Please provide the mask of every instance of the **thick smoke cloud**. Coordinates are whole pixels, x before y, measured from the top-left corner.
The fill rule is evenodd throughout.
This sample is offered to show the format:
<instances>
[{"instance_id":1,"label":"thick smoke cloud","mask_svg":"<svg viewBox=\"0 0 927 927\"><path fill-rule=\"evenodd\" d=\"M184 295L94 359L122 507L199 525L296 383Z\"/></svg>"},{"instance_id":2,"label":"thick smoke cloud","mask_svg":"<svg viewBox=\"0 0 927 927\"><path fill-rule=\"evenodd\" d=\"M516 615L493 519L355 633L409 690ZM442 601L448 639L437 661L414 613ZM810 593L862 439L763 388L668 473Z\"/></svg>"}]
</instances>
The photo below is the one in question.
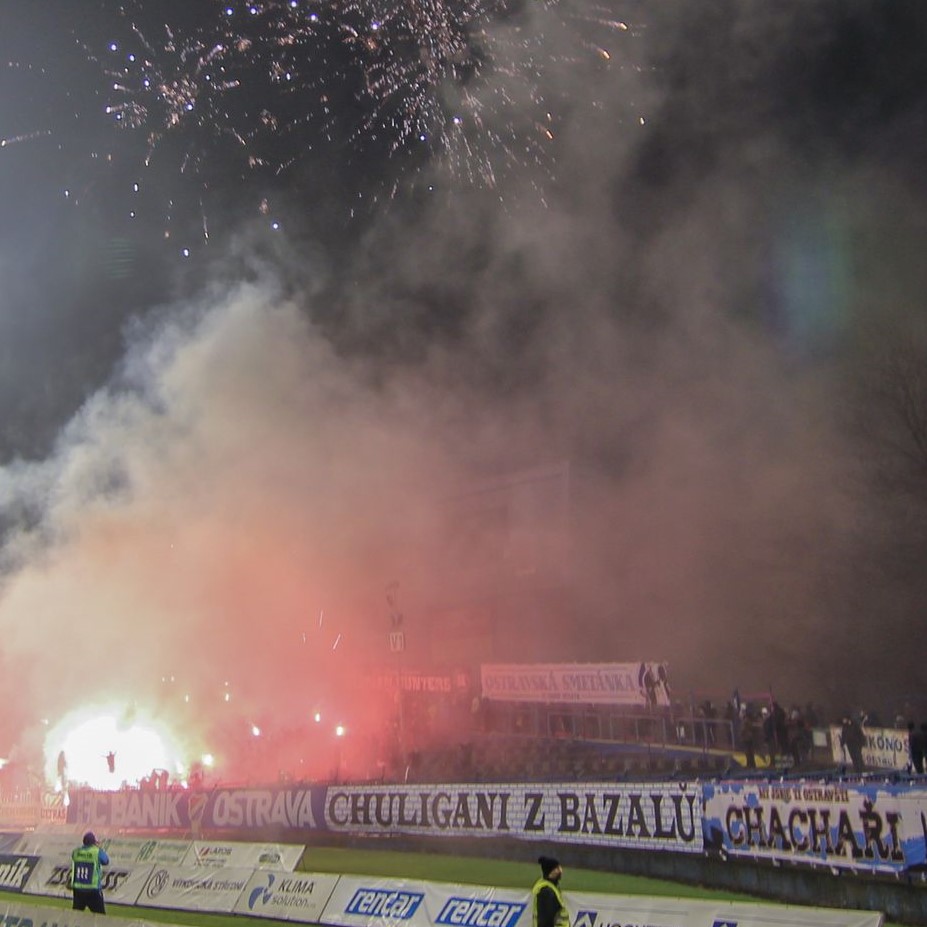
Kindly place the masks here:
<instances>
[{"instance_id":1,"label":"thick smoke cloud","mask_svg":"<svg viewBox=\"0 0 927 927\"><path fill-rule=\"evenodd\" d=\"M920 667L910 647L916 584L898 588L888 571L861 568L892 557L885 502L868 477L865 442L848 425L870 355L869 333L906 316L898 307L917 302L920 189L902 149L917 136L924 103L907 82L922 65L901 46L891 81L870 83L853 75L880 73L897 39L924 26L912 7L878 13L875 4L636 4L625 12L634 39L620 72L562 62L550 94L571 102L557 126L557 170L516 169L497 188L395 204L346 253L328 254L325 240L291 241L261 255L247 230L204 280L120 330L127 346L111 377L87 370L88 396L42 460L10 462L0 474L0 500L8 525L0 616L8 675L24 697L8 734L64 709L75 691L163 700L165 673L210 706L228 680L243 714L299 718L309 704L383 660L387 583L401 582L413 662L441 664L442 609L476 602L469 563L448 563L458 525L452 499L470 495L481 480L569 460L570 506L565 582L535 575L533 596L496 596L485 660L668 660L679 697L772 689L784 701L819 701L835 711L865 704L892 711L914 692ZM550 29L542 13L528 11L522 28ZM552 59L563 50L544 32Z\"/></svg>"},{"instance_id":2,"label":"thick smoke cloud","mask_svg":"<svg viewBox=\"0 0 927 927\"><path fill-rule=\"evenodd\" d=\"M132 337L118 376L90 399L60 435L54 454L44 464L6 469L3 496L34 513L30 526L9 534L5 552L9 566L2 604L6 659L25 670L26 702L52 714L72 702L75 692L112 698L129 693L155 695L165 674L207 706L218 704L224 681L230 681L239 712L306 715L337 655L329 652L335 633L344 634L344 649L357 661L365 654L370 614L385 621L382 590L417 539L424 506L454 474L438 438L428 438L430 404L407 385L378 385L337 357L298 311L268 283L205 296L200 304L172 310ZM315 630L319 612L329 613L325 648Z\"/></svg>"}]
</instances>

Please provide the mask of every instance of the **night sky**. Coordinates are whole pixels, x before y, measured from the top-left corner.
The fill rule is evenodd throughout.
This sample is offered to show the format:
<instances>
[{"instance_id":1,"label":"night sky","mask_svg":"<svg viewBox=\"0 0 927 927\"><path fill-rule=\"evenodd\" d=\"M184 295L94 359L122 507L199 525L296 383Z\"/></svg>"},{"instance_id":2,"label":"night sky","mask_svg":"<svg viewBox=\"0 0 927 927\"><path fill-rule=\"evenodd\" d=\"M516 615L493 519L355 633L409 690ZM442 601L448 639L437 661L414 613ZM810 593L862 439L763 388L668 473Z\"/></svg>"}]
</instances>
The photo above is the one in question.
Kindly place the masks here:
<instances>
[{"instance_id":1,"label":"night sky","mask_svg":"<svg viewBox=\"0 0 927 927\"><path fill-rule=\"evenodd\" d=\"M299 714L376 657L369 641L387 627L383 588L401 583L413 665L453 663L435 640L441 610L491 607L486 660L668 660L680 700L772 690L782 702L927 716L922 693L927 494L927 261L927 6L872 0L437 0L225 1L0 0L0 621L4 686L19 696L0 733L0 753L33 750L41 720L63 716L75 686L102 703L117 697L170 714L163 678L178 677L204 705L231 686L246 717ZM456 499L471 497L480 481L569 462L569 541L552 563L537 555L516 595L495 573L480 586L485 553L454 546Z\"/></svg>"}]
</instances>

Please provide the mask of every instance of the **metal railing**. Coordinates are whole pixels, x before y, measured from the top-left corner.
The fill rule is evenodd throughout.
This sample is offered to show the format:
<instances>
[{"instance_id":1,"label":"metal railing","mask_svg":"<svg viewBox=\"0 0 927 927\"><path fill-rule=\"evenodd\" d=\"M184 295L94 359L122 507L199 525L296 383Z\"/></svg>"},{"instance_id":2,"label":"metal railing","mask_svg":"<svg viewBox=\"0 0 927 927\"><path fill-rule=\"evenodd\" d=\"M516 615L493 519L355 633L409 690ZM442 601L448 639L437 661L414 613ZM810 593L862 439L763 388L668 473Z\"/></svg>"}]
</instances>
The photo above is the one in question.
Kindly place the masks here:
<instances>
[{"instance_id":1,"label":"metal railing","mask_svg":"<svg viewBox=\"0 0 927 927\"><path fill-rule=\"evenodd\" d=\"M501 703L490 708L484 727L484 732L603 744L639 744L643 746L682 747L705 751L729 751L737 748L733 722L727 719L709 718L686 712L661 711L627 712L584 706L506 705Z\"/></svg>"}]
</instances>

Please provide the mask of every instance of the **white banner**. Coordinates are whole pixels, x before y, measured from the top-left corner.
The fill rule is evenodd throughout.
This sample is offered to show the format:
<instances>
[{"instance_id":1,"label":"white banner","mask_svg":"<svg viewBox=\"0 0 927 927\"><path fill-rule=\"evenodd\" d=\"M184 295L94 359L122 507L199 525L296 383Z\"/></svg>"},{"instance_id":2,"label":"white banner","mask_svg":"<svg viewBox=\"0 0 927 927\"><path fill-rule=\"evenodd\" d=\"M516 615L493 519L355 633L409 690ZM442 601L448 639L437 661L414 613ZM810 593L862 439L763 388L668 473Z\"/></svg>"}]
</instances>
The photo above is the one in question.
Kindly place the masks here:
<instances>
[{"instance_id":1,"label":"white banner","mask_svg":"<svg viewBox=\"0 0 927 927\"><path fill-rule=\"evenodd\" d=\"M98 842L106 851L112 864L125 865L144 863L166 865L181 865L192 844L190 840L171 840L124 837L102 838L98 836Z\"/></svg>"},{"instance_id":2,"label":"white banner","mask_svg":"<svg viewBox=\"0 0 927 927\"><path fill-rule=\"evenodd\" d=\"M252 870L248 869L226 868L219 870L204 868L163 867L155 866L141 891L136 903L142 906L221 913L231 913L239 897L251 878Z\"/></svg>"},{"instance_id":3,"label":"white banner","mask_svg":"<svg viewBox=\"0 0 927 927\"><path fill-rule=\"evenodd\" d=\"M309 873L294 873L284 870L255 872L234 908L235 913L253 916L310 923L319 923L324 909L339 879L338 875Z\"/></svg>"},{"instance_id":4,"label":"white banner","mask_svg":"<svg viewBox=\"0 0 927 927\"><path fill-rule=\"evenodd\" d=\"M348 927L386 926L392 924L413 927L431 927L424 908L424 884L417 882L371 877L342 876L333 891L320 919L320 923Z\"/></svg>"},{"instance_id":5,"label":"white banner","mask_svg":"<svg viewBox=\"0 0 927 927\"><path fill-rule=\"evenodd\" d=\"M910 758L908 736L907 731L890 728L874 728L864 727L863 732L865 739L862 754L863 761L866 766L886 769L903 770L909 766ZM844 750L841 740L841 726L832 724L829 728L832 754L835 762L850 765L852 760L848 752Z\"/></svg>"},{"instance_id":6,"label":"white banner","mask_svg":"<svg viewBox=\"0 0 927 927\"><path fill-rule=\"evenodd\" d=\"M564 891L564 899L570 912L572 927L621 927L625 925L646 925L650 927L785 927L881 927L883 916L877 912L752 903L736 903L706 900L621 896L593 893L577 893Z\"/></svg>"},{"instance_id":7,"label":"white banner","mask_svg":"<svg viewBox=\"0 0 927 927\"><path fill-rule=\"evenodd\" d=\"M364 786L329 787L324 810L327 830L338 833L472 836L496 836L652 850L659 849L697 853L702 852L701 793L698 786L681 783L607 783L466 785Z\"/></svg>"},{"instance_id":8,"label":"white banner","mask_svg":"<svg viewBox=\"0 0 927 927\"><path fill-rule=\"evenodd\" d=\"M302 857L305 847L301 845L242 843L227 841L194 841L183 861L184 866L205 866L213 868L228 867L259 869L284 869L292 872Z\"/></svg>"},{"instance_id":9,"label":"white banner","mask_svg":"<svg viewBox=\"0 0 927 927\"><path fill-rule=\"evenodd\" d=\"M526 702L552 704L601 704L645 707L670 706L665 663L604 663L600 664L482 664L481 669L481 692L485 699L512 702Z\"/></svg>"},{"instance_id":10,"label":"white banner","mask_svg":"<svg viewBox=\"0 0 927 927\"><path fill-rule=\"evenodd\" d=\"M25 894L64 898L70 898L72 894L67 885L71 864L42 857L38 862L32 876L23 890Z\"/></svg>"},{"instance_id":11,"label":"white banner","mask_svg":"<svg viewBox=\"0 0 927 927\"><path fill-rule=\"evenodd\" d=\"M531 927L532 921L531 899L528 892L470 885L425 883L425 905L431 924L443 927Z\"/></svg>"},{"instance_id":12,"label":"white banner","mask_svg":"<svg viewBox=\"0 0 927 927\"><path fill-rule=\"evenodd\" d=\"M101 885L106 900L114 903L130 905L134 904L152 869L152 865L134 866L123 866L115 864L103 867ZM26 886L25 893L52 897L71 898L72 894L67 885L70 873L70 864L45 858L40 860Z\"/></svg>"},{"instance_id":13,"label":"white banner","mask_svg":"<svg viewBox=\"0 0 927 927\"><path fill-rule=\"evenodd\" d=\"M72 851L82 845L82 834L53 834L36 832L24 834L17 845L16 852L23 854L37 856L54 860L70 860Z\"/></svg>"},{"instance_id":14,"label":"white banner","mask_svg":"<svg viewBox=\"0 0 927 927\"><path fill-rule=\"evenodd\" d=\"M319 922L337 927L387 927L393 925L459 927L531 927L531 914L528 892L508 890L482 886L418 882L370 877L342 876Z\"/></svg>"},{"instance_id":15,"label":"white banner","mask_svg":"<svg viewBox=\"0 0 927 927\"><path fill-rule=\"evenodd\" d=\"M16 848L21 842L23 837L23 833L0 833L0 853L13 853L18 852Z\"/></svg>"},{"instance_id":16,"label":"white banner","mask_svg":"<svg viewBox=\"0 0 927 927\"><path fill-rule=\"evenodd\" d=\"M708 852L851 869L898 873L911 869L922 870L925 865L925 835L927 831L927 791L885 783L864 783L752 782L705 783L703 821L705 848Z\"/></svg>"}]
</instances>

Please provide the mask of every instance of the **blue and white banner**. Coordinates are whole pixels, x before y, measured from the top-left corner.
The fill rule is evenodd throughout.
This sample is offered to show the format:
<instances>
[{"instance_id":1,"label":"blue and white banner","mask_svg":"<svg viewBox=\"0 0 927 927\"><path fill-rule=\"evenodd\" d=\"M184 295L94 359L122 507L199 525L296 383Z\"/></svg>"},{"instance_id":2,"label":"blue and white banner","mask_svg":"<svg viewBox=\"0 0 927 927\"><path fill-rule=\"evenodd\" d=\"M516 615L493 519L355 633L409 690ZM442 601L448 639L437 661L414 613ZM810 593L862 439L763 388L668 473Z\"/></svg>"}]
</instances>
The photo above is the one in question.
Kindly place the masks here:
<instances>
[{"instance_id":1,"label":"blue and white banner","mask_svg":"<svg viewBox=\"0 0 927 927\"><path fill-rule=\"evenodd\" d=\"M124 866L112 863L103 868L101 885L107 901L118 904L131 905L135 903L141 890L152 870L152 865L132 865ZM64 898L71 898L72 893L68 886L71 867L69 863L43 858L39 862L25 888L25 894Z\"/></svg>"},{"instance_id":2,"label":"blue and white banner","mask_svg":"<svg viewBox=\"0 0 927 927\"><path fill-rule=\"evenodd\" d=\"M127 837L103 838L98 836L98 840L109 856L113 864L121 865L140 864L155 864L163 866L181 865L187 856L193 841L183 840L131 838Z\"/></svg>"},{"instance_id":3,"label":"blue and white banner","mask_svg":"<svg viewBox=\"0 0 927 927\"><path fill-rule=\"evenodd\" d=\"M531 927L530 893L482 886L419 882L371 877L342 876L326 906L319 923L344 927L476 927Z\"/></svg>"},{"instance_id":4,"label":"blue and white banner","mask_svg":"<svg viewBox=\"0 0 927 927\"><path fill-rule=\"evenodd\" d=\"M530 892L462 885L342 876L319 922L332 927L531 927L532 903ZM563 891L572 927L721 927L882 927L883 916L877 912L757 903L735 903L722 901L570 892Z\"/></svg>"},{"instance_id":5,"label":"blue and white banner","mask_svg":"<svg viewBox=\"0 0 927 927\"><path fill-rule=\"evenodd\" d=\"M179 865L185 858L192 844L190 840L151 839L127 837L109 837L97 833L97 839L114 865L129 865L139 863L157 863L163 865ZM23 835L16 848L19 853L34 855L57 861L70 861L72 851L81 845L82 833L76 829L74 833L36 833Z\"/></svg>"},{"instance_id":6,"label":"blue and white banner","mask_svg":"<svg viewBox=\"0 0 927 927\"><path fill-rule=\"evenodd\" d=\"M85 789L71 791L68 812L68 823L105 830L126 829L187 831L257 829L268 827L298 830L316 828L317 807L323 803L324 789L297 788L237 789L220 788L209 791L184 790L97 792Z\"/></svg>"},{"instance_id":7,"label":"blue and white banner","mask_svg":"<svg viewBox=\"0 0 927 927\"><path fill-rule=\"evenodd\" d=\"M24 835L21 833L12 832L14 833L4 833L0 834L0 853L15 852L22 840ZM18 852L26 852L21 850Z\"/></svg>"},{"instance_id":8,"label":"blue and white banner","mask_svg":"<svg viewBox=\"0 0 927 927\"><path fill-rule=\"evenodd\" d=\"M430 922L437 927L530 927L532 920L531 896L528 892L470 885L425 883L425 906Z\"/></svg>"},{"instance_id":9,"label":"blue and white banner","mask_svg":"<svg viewBox=\"0 0 927 927\"><path fill-rule=\"evenodd\" d=\"M184 866L204 866L213 868L230 867L261 869L285 869L292 872L300 861L305 849L304 845L293 845L262 843L249 843L226 841L194 841L183 861Z\"/></svg>"},{"instance_id":10,"label":"blue and white banner","mask_svg":"<svg viewBox=\"0 0 927 927\"><path fill-rule=\"evenodd\" d=\"M205 912L231 913L253 874L253 870L226 868L222 869L167 867L155 866L141 890L136 903L143 906Z\"/></svg>"},{"instance_id":11,"label":"blue and white banner","mask_svg":"<svg viewBox=\"0 0 927 927\"><path fill-rule=\"evenodd\" d=\"M424 885L418 882L372 877L341 876L320 919L320 923L342 927L386 927L390 925L414 927L431 927L424 906Z\"/></svg>"},{"instance_id":12,"label":"blue and white banner","mask_svg":"<svg viewBox=\"0 0 927 927\"><path fill-rule=\"evenodd\" d=\"M859 784L792 782L740 782L704 783L704 838L706 851L729 855L864 871L900 872L926 867L925 844L927 840L927 790L884 784Z\"/></svg>"},{"instance_id":13,"label":"blue and white banner","mask_svg":"<svg viewBox=\"0 0 927 927\"><path fill-rule=\"evenodd\" d=\"M338 882L340 876L329 874L307 873L295 873L283 870L271 871L256 871L240 896L234 908L236 914L307 923L319 923L324 909Z\"/></svg>"},{"instance_id":14,"label":"blue and white banner","mask_svg":"<svg viewBox=\"0 0 927 927\"><path fill-rule=\"evenodd\" d=\"M15 854L1 854L0 859L0 890L18 893L22 893L26 884L40 859L35 856Z\"/></svg>"},{"instance_id":15,"label":"blue and white banner","mask_svg":"<svg viewBox=\"0 0 927 927\"><path fill-rule=\"evenodd\" d=\"M15 852L27 855L31 855L58 860L65 860L70 861L72 851L81 845L81 834L75 833L60 833L34 832L23 834L16 847Z\"/></svg>"},{"instance_id":16,"label":"blue and white banner","mask_svg":"<svg viewBox=\"0 0 927 927\"><path fill-rule=\"evenodd\" d=\"M683 783L648 783L620 784L613 783L507 784L491 785L348 786L328 788L323 819L328 831L358 834L409 834L433 836L477 836L540 839L556 842L695 853L702 852L701 788Z\"/></svg>"},{"instance_id":17,"label":"blue and white banner","mask_svg":"<svg viewBox=\"0 0 927 927\"><path fill-rule=\"evenodd\" d=\"M88 827L111 829L142 829L189 830L192 825L188 807L194 794L184 790L142 791L129 790L104 792L81 789L71 791L68 809L68 823Z\"/></svg>"},{"instance_id":18,"label":"blue and white banner","mask_svg":"<svg viewBox=\"0 0 927 927\"><path fill-rule=\"evenodd\" d=\"M632 925L646 925L650 927L784 927L881 927L883 916L877 912L757 903L738 903L708 900L609 895L596 893L579 893L564 891L564 897L571 916L572 927L628 927Z\"/></svg>"}]
</instances>

